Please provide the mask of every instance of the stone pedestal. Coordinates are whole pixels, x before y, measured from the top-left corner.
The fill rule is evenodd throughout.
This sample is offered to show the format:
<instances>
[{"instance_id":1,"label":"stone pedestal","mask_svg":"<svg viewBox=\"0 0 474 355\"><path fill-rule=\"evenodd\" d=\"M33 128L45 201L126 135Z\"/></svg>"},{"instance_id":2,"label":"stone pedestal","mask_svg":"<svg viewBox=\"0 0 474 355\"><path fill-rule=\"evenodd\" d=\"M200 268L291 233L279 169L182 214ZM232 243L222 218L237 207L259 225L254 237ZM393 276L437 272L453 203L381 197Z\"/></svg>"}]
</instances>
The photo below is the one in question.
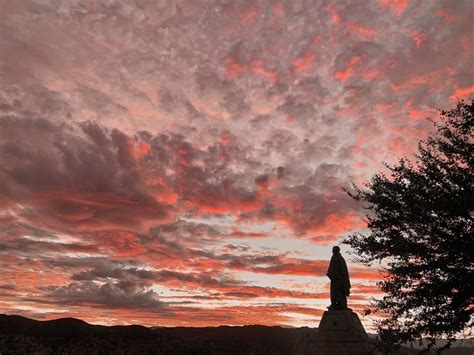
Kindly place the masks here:
<instances>
[{"instance_id":1,"label":"stone pedestal","mask_svg":"<svg viewBox=\"0 0 474 355\"><path fill-rule=\"evenodd\" d=\"M375 341L369 338L357 314L349 310L332 310L325 311L321 320L318 330L313 333L309 333L296 344L293 350L293 355L371 355L375 354Z\"/></svg>"}]
</instances>

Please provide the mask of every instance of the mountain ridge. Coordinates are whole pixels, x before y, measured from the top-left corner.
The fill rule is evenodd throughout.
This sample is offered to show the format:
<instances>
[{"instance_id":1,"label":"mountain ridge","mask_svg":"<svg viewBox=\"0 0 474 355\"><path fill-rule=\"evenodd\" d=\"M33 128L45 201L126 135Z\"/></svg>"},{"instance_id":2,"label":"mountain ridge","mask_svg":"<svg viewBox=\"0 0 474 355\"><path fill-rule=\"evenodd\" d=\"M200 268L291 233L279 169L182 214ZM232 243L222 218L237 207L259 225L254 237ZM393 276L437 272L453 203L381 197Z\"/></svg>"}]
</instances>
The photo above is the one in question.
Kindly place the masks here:
<instances>
[{"instance_id":1,"label":"mountain ridge","mask_svg":"<svg viewBox=\"0 0 474 355\"><path fill-rule=\"evenodd\" d=\"M91 324L76 318L62 318L40 321L18 315L0 314L0 352L2 354L117 354L212 355L222 354L283 355L290 354L295 343L304 336L316 332L317 328L302 327L297 329L278 326L251 325L235 326L224 325L216 327L148 327L136 324L107 326ZM443 354L455 355L472 355L473 346L472 339L467 339L464 346L454 347ZM417 350L404 347L405 353L416 354Z\"/></svg>"},{"instance_id":2,"label":"mountain ridge","mask_svg":"<svg viewBox=\"0 0 474 355\"><path fill-rule=\"evenodd\" d=\"M304 335L310 328L285 328L277 326L264 326L258 325L238 326L202 327L189 328L185 327L147 327L139 325L107 326L90 324L77 318L62 318L51 320L40 321L17 315L0 314L0 354L22 353L35 354L102 354L106 348L106 353L121 354L191 354L196 355L203 354L253 354L257 355L272 354L290 354L293 346L297 339Z\"/></svg>"}]
</instances>

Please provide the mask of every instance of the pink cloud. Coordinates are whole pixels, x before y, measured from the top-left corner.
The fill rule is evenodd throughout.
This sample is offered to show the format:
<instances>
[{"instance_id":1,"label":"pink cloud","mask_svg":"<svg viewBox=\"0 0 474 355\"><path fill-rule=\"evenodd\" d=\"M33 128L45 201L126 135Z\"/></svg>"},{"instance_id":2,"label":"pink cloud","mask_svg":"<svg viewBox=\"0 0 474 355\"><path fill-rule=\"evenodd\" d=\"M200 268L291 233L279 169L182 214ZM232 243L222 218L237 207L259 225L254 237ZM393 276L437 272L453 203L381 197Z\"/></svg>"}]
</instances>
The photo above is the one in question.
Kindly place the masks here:
<instances>
[{"instance_id":1,"label":"pink cloud","mask_svg":"<svg viewBox=\"0 0 474 355\"><path fill-rule=\"evenodd\" d=\"M363 56L353 56L346 61L346 67L344 70L336 72L335 77L341 81L345 81L349 79L348 78L354 74L355 68L364 58Z\"/></svg>"},{"instance_id":2,"label":"pink cloud","mask_svg":"<svg viewBox=\"0 0 474 355\"><path fill-rule=\"evenodd\" d=\"M450 99L454 101L458 99L466 99L472 96L474 92L474 84L473 86L461 87L455 89L453 93L450 97Z\"/></svg>"},{"instance_id":3,"label":"pink cloud","mask_svg":"<svg viewBox=\"0 0 474 355\"><path fill-rule=\"evenodd\" d=\"M442 8L440 8L436 10L435 14L440 17L444 20L446 24L450 24L454 22L452 21L455 21L455 17L448 9Z\"/></svg>"},{"instance_id":4,"label":"pink cloud","mask_svg":"<svg viewBox=\"0 0 474 355\"><path fill-rule=\"evenodd\" d=\"M352 182L361 183L383 167L381 163L414 154L418 140L426 137L432 128L424 117L437 117L434 108L446 109L458 98L468 99L474 95L470 74L472 21L467 3L410 2L406 0L381 0L374 3L341 1L319 5L303 1L270 1L263 6L252 1L216 2L207 7L193 0L172 7L152 2L118 2L113 6L96 6L91 2L41 6L27 0L4 5L5 27L0 34L2 85L0 92L0 261L5 278L0 283L0 310L7 313L15 309L52 309L41 316L47 318L58 312L96 321L107 318L112 322L140 321L146 324L220 325L226 321L236 323L298 324L284 312L295 312L319 318L323 306L303 307L292 305L302 300L321 302L327 299L327 283L315 292L310 277L324 277L330 255L329 243L339 243L342 236L365 227L359 206L342 190ZM350 264L357 310L362 309L377 289L367 285L381 277L377 270ZM279 303L275 306L250 307L252 300ZM275 276L275 287L261 286ZM264 247L278 239L275 250ZM307 244L315 248L298 249Z\"/></svg>"},{"instance_id":5,"label":"pink cloud","mask_svg":"<svg viewBox=\"0 0 474 355\"><path fill-rule=\"evenodd\" d=\"M391 7L396 14L400 16L408 5L409 4L409 0L379 0L380 4L384 7Z\"/></svg>"},{"instance_id":6,"label":"pink cloud","mask_svg":"<svg viewBox=\"0 0 474 355\"><path fill-rule=\"evenodd\" d=\"M366 26L353 22L347 22L347 26L349 31L354 34L357 34L361 36L366 38L371 39L375 36L375 29L368 26Z\"/></svg>"},{"instance_id":7,"label":"pink cloud","mask_svg":"<svg viewBox=\"0 0 474 355\"><path fill-rule=\"evenodd\" d=\"M327 13L331 16L332 21L337 25L339 25L341 22L341 17L338 11L336 11L333 7L329 6L328 5L325 9Z\"/></svg>"},{"instance_id":8,"label":"pink cloud","mask_svg":"<svg viewBox=\"0 0 474 355\"><path fill-rule=\"evenodd\" d=\"M313 52L309 51L304 54L304 55L293 60L293 67L296 74L300 74L305 72L309 70L315 58L315 54Z\"/></svg>"}]
</instances>

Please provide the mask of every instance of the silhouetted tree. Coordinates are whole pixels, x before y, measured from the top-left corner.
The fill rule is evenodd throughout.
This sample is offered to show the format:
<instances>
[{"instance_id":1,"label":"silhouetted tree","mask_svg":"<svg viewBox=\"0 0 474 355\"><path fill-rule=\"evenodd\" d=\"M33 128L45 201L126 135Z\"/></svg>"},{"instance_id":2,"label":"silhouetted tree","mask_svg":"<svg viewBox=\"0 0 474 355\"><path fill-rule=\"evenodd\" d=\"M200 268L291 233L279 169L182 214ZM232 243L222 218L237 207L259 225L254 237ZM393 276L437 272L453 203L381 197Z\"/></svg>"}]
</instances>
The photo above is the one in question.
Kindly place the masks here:
<instances>
[{"instance_id":1,"label":"silhouetted tree","mask_svg":"<svg viewBox=\"0 0 474 355\"><path fill-rule=\"evenodd\" d=\"M372 310L384 313L387 317L377 323L380 338L390 349L401 343L416 341L424 338L429 341L425 350L432 348L437 339L444 338L449 340L444 348L448 348L458 333L473 326L474 265L473 261L474 249L473 226L474 204L474 137L473 126L474 100L470 105L461 100L451 111L441 111L439 123L432 122L437 130L425 140L419 142L418 153L414 162L402 157L396 165L386 165L388 173L376 173L361 189L354 185L355 191L347 192L355 199L364 203L369 233L365 234L352 234L344 242L355 249L361 261L369 265L379 261L387 275L377 284L386 294L382 299L373 301Z\"/></svg>"}]
</instances>

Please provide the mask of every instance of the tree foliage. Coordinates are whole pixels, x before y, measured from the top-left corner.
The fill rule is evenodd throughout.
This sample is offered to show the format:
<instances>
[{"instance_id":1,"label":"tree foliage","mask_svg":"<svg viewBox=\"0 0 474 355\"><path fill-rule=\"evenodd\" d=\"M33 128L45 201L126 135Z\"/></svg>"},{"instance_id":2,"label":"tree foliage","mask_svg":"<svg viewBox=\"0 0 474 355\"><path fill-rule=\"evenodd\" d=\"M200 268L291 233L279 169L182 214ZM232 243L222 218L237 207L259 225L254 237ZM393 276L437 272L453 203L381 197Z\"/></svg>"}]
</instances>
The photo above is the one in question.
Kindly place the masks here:
<instances>
[{"instance_id":1,"label":"tree foliage","mask_svg":"<svg viewBox=\"0 0 474 355\"><path fill-rule=\"evenodd\" d=\"M419 340L423 337L428 340L427 350L432 347L437 339L448 338L448 346L460 332L473 326L474 264L473 222L474 208L474 134L473 129L474 100L470 104L460 101L453 110L441 111L439 122L434 123L436 131L425 140L419 142L418 153L414 162L402 157L396 165L386 165L388 173L376 173L361 189L354 185L354 191L348 193L355 199L364 203L369 233L365 234L352 234L344 242L354 248L361 261L370 265L375 262L381 262L386 275L378 285L385 294L383 298L372 303L373 309L387 315L377 325L381 339L389 346Z\"/></svg>"}]
</instances>

